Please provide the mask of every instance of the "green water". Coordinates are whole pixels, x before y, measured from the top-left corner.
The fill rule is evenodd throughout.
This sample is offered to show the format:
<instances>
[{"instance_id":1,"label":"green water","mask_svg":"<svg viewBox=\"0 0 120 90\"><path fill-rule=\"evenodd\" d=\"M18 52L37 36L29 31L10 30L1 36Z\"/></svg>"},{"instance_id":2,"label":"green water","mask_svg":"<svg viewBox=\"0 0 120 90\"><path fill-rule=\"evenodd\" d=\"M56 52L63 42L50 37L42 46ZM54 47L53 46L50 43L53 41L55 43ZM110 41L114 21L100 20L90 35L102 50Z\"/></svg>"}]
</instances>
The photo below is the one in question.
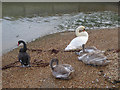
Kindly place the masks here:
<instances>
[{"instance_id":1,"label":"green water","mask_svg":"<svg viewBox=\"0 0 120 90\"><path fill-rule=\"evenodd\" d=\"M60 28L63 30L75 30L76 27L77 29L77 27L82 25L87 27L87 29L98 29L107 28L118 27L118 21L120 18L119 19L118 14L117 12L109 11L100 11L98 12L91 12L87 13L89 12L86 13L82 12L78 14L71 16L70 18L63 21L62 24L59 25L59 29Z\"/></svg>"}]
</instances>

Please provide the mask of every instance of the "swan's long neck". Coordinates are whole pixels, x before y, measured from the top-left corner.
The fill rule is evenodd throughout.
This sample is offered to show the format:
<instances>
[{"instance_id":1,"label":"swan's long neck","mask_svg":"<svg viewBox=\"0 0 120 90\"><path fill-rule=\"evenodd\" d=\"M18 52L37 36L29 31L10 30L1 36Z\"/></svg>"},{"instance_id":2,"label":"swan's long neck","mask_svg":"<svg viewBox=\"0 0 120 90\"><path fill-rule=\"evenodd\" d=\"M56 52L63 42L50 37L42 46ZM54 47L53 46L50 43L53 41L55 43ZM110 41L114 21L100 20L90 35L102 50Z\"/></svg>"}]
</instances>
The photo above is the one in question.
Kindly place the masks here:
<instances>
[{"instance_id":1,"label":"swan's long neck","mask_svg":"<svg viewBox=\"0 0 120 90\"><path fill-rule=\"evenodd\" d=\"M85 31L79 32L79 30L76 30L76 36L80 37L78 36L84 36L88 37L88 33Z\"/></svg>"},{"instance_id":2,"label":"swan's long neck","mask_svg":"<svg viewBox=\"0 0 120 90\"><path fill-rule=\"evenodd\" d=\"M75 32L77 37L78 35L79 37L80 32L79 34L80 29L78 27Z\"/></svg>"},{"instance_id":3,"label":"swan's long neck","mask_svg":"<svg viewBox=\"0 0 120 90\"><path fill-rule=\"evenodd\" d=\"M56 62L56 65L58 65L58 59L52 59L50 63L50 66L52 70L54 70L53 63L54 62Z\"/></svg>"},{"instance_id":4,"label":"swan's long neck","mask_svg":"<svg viewBox=\"0 0 120 90\"><path fill-rule=\"evenodd\" d=\"M23 43L23 51L26 51L27 50L27 46L25 42L23 41L22 40L19 44Z\"/></svg>"},{"instance_id":5,"label":"swan's long neck","mask_svg":"<svg viewBox=\"0 0 120 90\"><path fill-rule=\"evenodd\" d=\"M25 42L23 42L24 47L23 45L24 50L27 50L27 47Z\"/></svg>"}]
</instances>

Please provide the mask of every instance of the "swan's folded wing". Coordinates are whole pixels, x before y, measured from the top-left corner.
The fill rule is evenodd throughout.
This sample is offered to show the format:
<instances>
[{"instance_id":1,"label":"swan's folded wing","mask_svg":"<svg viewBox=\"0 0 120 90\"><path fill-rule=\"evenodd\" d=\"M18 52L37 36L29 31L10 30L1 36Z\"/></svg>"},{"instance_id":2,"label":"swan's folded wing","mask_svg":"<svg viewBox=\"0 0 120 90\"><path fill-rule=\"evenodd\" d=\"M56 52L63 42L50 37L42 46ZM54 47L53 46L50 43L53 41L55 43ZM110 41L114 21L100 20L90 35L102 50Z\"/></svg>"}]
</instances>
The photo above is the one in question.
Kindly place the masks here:
<instances>
[{"instance_id":1,"label":"swan's folded wing","mask_svg":"<svg viewBox=\"0 0 120 90\"><path fill-rule=\"evenodd\" d=\"M71 65L67 64L63 64L63 65L67 71L72 72L74 71L74 69Z\"/></svg>"},{"instance_id":2,"label":"swan's folded wing","mask_svg":"<svg viewBox=\"0 0 120 90\"><path fill-rule=\"evenodd\" d=\"M109 62L108 60L107 62L107 57L100 53L92 52L94 53L88 53L84 56L84 54L81 56L77 58L80 59L85 63L86 64L99 65L103 66L108 64ZM84 57L82 57L83 55ZM80 58L80 57L81 57L82 58Z\"/></svg>"},{"instance_id":3,"label":"swan's folded wing","mask_svg":"<svg viewBox=\"0 0 120 90\"><path fill-rule=\"evenodd\" d=\"M73 39L70 43L65 49L66 50L72 50L80 48L84 43L85 45L88 39L88 38L84 36L82 37L77 37Z\"/></svg>"}]
</instances>

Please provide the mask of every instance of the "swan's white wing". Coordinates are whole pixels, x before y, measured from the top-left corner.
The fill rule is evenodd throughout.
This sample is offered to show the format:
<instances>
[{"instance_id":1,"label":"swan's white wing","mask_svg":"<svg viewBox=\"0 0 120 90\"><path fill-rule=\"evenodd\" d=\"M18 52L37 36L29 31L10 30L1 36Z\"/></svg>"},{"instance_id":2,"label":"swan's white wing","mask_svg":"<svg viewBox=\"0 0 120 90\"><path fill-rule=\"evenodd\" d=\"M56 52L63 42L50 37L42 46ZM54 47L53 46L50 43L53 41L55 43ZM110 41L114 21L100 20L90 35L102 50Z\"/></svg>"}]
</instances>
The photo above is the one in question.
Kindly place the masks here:
<instances>
[{"instance_id":1,"label":"swan's white wing","mask_svg":"<svg viewBox=\"0 0 120 90\"><path fill-rule=\"evenodd\" d=\"M88 39L88 37L82 36L78 37L77 37L73 39L70 43L65 49L65 51L78 49L79 48L84 44L86 44L86 43Z\"/></svg>"}]
</instances>

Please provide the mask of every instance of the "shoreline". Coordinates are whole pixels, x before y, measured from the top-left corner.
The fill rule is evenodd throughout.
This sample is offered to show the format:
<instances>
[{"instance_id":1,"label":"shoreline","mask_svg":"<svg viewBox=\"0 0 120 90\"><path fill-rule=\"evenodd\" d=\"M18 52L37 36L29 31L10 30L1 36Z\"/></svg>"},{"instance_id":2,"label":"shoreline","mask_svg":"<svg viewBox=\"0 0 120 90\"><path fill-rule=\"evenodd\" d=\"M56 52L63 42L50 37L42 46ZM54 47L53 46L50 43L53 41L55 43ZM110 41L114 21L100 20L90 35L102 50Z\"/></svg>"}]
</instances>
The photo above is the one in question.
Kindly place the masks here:
<instances>
[{"instance_id":1,"label":"shoreline","mask_svg":"<svg viewBox=\"0 0 120 90\"><path fill-rule=\"evenodd\" d=\"M80 12L76 13L72 14L73 13L69 14L57 15L43 17L41 16L35 16L30 18L26 17L15 19L17 18L8 17L4 17L2 20L3 27L4 29L2 33L2 42L3 46L2 49L3 53L10 50L15 47L16 47L16 42L21 39L27 40L25 41L28 42L40 37L44 36L45 35L57 32L64 30L69 31L74 31L74 28L76 28L80 25L85 25L86 27L86 29L91 29L108 28L119 27L117 17L118 19L118 13L117 13L110 11L105 11L99 12L99 11L97 12L88 12L90 13ZM85 19L86 16L87 22ZM100 16L103 15L103 17ZM94 18L94 19L91 18L95 17ZM109 18L110 17L112 18Z\"/></svg>"},{"instance_id":2,"label":"shoreline","mask_svg":"<svg viewBox=\"0 0 120 90\"><path fill-rule=\"evenodd\" d=\"M108 58L111 62L110 64L104 67L95 67L87 65L84 64L84 63L77 60L78 55L77 57L73 52L58 52L57 54L49 52L49 50L55 49L58 50L64 50L64 49L69 43L72 39L76 37L74 32L62 32L58 33L52 34L45 36L41 37L29 43L27 43L27 47L30 49L36 49L47 50L47 52L38 52L26 51L30 54L31 58L31 64L35 59L38 60L43 60L43 62L48 63L49 63L52 58L58 58L60 63L63 64L69 64L73 66L75 70L75 76L71 79L67 81L68 80L63 80L55 79L51 74L51 70L49 66L43 67L38 67L22 68L16 67L7 69L2 71L3 75L2 80L3 78L3 84L2 82L3 88L91 88L95 87L98 88L107 88L105 87L113 88L115 85L115 87L119 87L118 84L116 84L114 85L109 82L105 80L103 76L98 75L99 71L103 70L106 75L112 78L110 79L113 80L117 80L118 76L118 56L117 58L118 53L116 53L108 52L110 56ZM113 49L118 49L118 31L117 27L112 29L92 30L88 31L89 37L86 47L90 46L94 46L99 49L105 51ZM2 62L3 66L7 65L16 61L17 61L17 57L19 49L23 46L21 46L3 55L2 56ZM20 63L16 63L15 65L20 65ZM96 79L100 81L96 83Z\"/></svg>"},{"instance_id":3,"label":"shoreline","mask_svg":"<svg viewBox=\"0 0 120 90\"><path fill-rule=\"evenodd\" d=\"M59 32L61 31L53 33L42 36L35 39L31 40L25 43L28 43L26 44L36 41L38 39L46 37L50 35L57 34L58 33L71 32L75 32L73 31L66 31L62 30L64 31ZM6 51L2 52L2 55L7 54L9 52L11 52L15 49L19 48L17 45L13 48L7 49ZM92 31L90 30L94 31L99 30L104 30L108 28L104 28L102 29L91 29L86 31ZM112 29L118 29L118 27L112 27L114 28L109 28Z\"/></svg>"}]
</instances>

